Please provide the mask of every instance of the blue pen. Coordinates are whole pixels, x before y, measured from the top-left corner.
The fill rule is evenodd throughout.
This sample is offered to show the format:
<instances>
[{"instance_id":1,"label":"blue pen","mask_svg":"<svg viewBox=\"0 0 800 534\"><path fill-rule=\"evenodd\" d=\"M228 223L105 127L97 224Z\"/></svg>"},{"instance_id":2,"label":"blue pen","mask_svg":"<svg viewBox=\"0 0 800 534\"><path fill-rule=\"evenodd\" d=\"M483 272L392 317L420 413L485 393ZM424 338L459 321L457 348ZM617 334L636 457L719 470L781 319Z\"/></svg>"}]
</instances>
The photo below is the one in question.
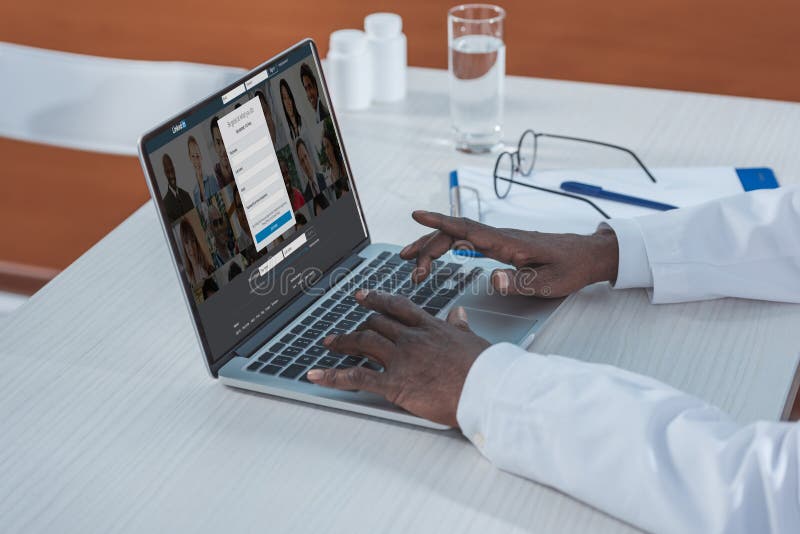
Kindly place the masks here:
<instances>
[{"instance_id":1,"label":"blue pen","mask_svg":"<svg viewBox=\"0 0 800 534\"><path fill-rule=\"evenodd\" d=\"M450 215L453 217L460 217L461 208L460 203L460 193L458 175L457 170L450 171L450 186L449 190L450 198Z\"/></svg>"},{"instance_id":2,"label":"blue pen","mask_svg":"<svg viewBox=\"0 0 800 534\"><path fill-rule=\"evenodd\" d=\"M453 217L461 217L460 192L457 170L450 171L450 215ZM483 254L471 249L452 249L452 254L459 256L477 258L483 257Z\"/></svg>"},{"instance_id":3,"label":"blue pen","mask_svg":"<svg viewBox=\"0 0 800 534\"><path fill-rule=\"evenodd\" d=\"M561 189L567 192L582 195L633 205L639 206L656 210L665 211L676 209L679 207L671 205L641 198L604 190L602 187L584 183L571 181L566 181L561 184Z\"/></svg>"},{"instance_id":4,"label":"blue pen","mask_svg":"<svg viewBox=\"0 0 800 534\"><path fill-rule=\"evenodd\" d=\"M451 249L451 253L457 256L473 258L482 258L485 256L479 252L472 249Z\"/></svg>"}]
</instances>

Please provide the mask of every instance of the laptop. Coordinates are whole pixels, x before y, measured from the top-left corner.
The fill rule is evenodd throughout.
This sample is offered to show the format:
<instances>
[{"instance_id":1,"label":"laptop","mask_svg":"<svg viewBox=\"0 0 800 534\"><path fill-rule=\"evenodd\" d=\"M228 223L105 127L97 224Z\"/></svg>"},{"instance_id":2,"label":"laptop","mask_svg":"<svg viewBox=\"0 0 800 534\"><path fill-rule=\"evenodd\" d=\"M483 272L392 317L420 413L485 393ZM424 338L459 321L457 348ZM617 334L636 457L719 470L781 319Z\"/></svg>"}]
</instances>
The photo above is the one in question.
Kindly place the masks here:
<instances>
[{"instance_id":1,"label":"laptop","mask_svg":"<svg viewBox=\"0 0 800 534\"><path fill-rule=\"evenodd\" d=\"M466 307L472 329L490 341L528 344L561 301L490 294L489 273L500 264L484 258L466 258L449 253L435 262L432 274L418 285L409 280L415 265L399 258L400 245L372 243L315 46L308 38L259 66L230 85L144 134L139 141L140 158L208 371L223 384L280 397L437 429L447 428L415 416L391 404L379 396L361 391L339 391L312 384L305 376L310 369L363 366L382 372L380 364L363 356L332 353L321 342L326 335L347 333L359 327L371 314L352 298L356 288L368 288L404 295L436 317L443 318L454 305Z\"/></svg>"}]
</instances>

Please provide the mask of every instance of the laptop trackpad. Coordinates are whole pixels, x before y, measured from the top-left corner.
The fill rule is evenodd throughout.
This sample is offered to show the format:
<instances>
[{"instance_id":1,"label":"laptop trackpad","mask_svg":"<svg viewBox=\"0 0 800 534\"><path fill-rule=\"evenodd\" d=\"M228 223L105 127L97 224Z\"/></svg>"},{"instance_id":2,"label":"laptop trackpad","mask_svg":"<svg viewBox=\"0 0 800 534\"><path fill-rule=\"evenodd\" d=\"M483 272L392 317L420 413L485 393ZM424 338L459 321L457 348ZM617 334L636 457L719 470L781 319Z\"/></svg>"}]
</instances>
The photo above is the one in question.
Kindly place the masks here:
<instances>
[{"instance_id":1,"label":"laptop trackpad","mask_svg":"<svg viewBox=\"0 0 800 534\"><path fill-rule=\"evenodd\" d=\"M531 319L464 306L467 315L470 328L477 334L493 344L506 341L514 343L520 342L535 323Z\"/></svg>"}]
</instances>

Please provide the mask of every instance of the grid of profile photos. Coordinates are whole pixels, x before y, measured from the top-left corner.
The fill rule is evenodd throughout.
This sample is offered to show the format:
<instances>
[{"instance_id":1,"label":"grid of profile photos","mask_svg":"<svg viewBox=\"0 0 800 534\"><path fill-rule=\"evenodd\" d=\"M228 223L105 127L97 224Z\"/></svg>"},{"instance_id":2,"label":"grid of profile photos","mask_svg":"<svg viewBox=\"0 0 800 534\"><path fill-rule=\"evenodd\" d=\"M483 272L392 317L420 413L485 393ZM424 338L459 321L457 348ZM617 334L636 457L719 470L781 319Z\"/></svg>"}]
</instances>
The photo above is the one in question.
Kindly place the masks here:
<instances>
[{"instance_id":1,"label":"grid of profile photos","mask_svg":"<svg viewBox=\"0 0 800 534\"><path fill-rule=\"evenodd\" d=\"M309 62L300 62L253 88L208 119L150 154L164 209L180 252L185 272L198 304L213 298L214 294L243 273L246 267L265 255L270 255L350 191L342 154L314 64ZM260 100L297 224L257 253L218 125L218 119L251 98Z\"/></svg>"}]
</instances>

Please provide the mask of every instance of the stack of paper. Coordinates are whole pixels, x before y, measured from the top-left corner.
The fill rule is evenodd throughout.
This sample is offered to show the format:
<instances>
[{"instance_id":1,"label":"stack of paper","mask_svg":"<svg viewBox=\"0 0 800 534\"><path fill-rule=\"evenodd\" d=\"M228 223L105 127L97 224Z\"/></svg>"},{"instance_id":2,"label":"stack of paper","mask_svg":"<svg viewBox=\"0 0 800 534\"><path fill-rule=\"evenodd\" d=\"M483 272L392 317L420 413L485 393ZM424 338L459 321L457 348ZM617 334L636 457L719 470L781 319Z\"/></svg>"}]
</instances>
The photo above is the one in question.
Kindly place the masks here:
<instances>
[{"instance_id":1,"label":"stack of paper","mask_svg":"<svg viewBox=\"0 0 800 534\"><path fill-rule=\"evenodd\" d=\"M467 188L474 188L479 192L481 209L480 220L493 226L552 232L592 233L604 218L587 203L513 184L506 199L498 199L494 192L492 170L464 167L458 169L461 192L462 215L479 220L477 196ZM560 184L565 181L575 181L600 186L610 191L682 207L703 203L711 200L745 192L736 168L731 167L650 169L659 182L653 184L640 168L583 170L550 170L535 172L529 177L515 177L516 180L560 191ZM596 198L587 197L613 218L625 218L657 213L655 210Z\"/></svg>"}]
</instances>

